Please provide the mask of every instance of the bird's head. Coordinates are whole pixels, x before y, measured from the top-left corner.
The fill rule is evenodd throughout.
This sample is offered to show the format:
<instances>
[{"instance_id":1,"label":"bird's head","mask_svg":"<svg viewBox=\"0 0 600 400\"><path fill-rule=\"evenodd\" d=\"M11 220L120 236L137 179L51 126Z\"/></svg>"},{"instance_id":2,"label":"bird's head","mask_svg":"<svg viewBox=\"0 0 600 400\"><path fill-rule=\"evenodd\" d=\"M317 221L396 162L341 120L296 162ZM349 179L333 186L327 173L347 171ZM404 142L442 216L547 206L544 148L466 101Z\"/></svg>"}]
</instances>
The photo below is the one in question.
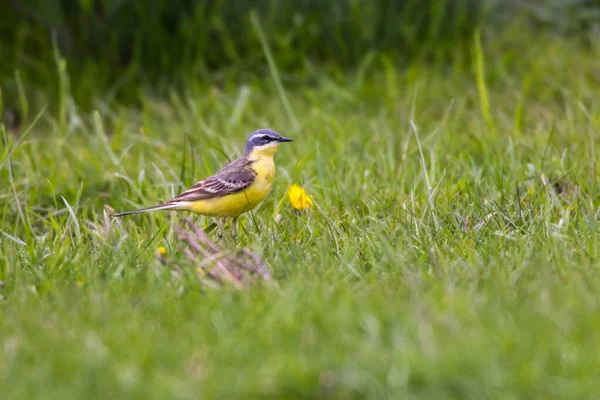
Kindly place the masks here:
<instances>
[{"instance_id":1,"label":"bird's head","mask_svg":"<svg viewBox=\"0 0 600 400\"><path fill-rule=\"evenodd\" d=\"M292 142L293 140L282 136L278 133L269 129L261 129L253 132L249 137L245 145L244 154L261 156L262 155L273 155L277 150L280 143L287 142Z\"/></svg>"}]
</instances>

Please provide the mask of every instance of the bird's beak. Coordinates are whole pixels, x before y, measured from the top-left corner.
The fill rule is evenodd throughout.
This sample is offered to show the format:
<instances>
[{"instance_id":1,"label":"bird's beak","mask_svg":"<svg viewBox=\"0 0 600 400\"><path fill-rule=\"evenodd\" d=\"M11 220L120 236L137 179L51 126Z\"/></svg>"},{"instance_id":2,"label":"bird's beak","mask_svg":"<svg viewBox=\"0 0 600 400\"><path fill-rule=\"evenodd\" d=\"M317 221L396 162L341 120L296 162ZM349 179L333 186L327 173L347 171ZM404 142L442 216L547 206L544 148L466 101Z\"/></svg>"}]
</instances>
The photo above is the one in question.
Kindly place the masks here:
<instances>
[{"instance_id":1,"label":"bird's beak","mask_svg":"<svg viewBox=\"0 0 600 400\"><path fill-rule=\"evenodd\" d=\"M288 138L284 137L281 137L277 140L280 142L293 142L293 139Z\"/></svg>"}]
</instances>

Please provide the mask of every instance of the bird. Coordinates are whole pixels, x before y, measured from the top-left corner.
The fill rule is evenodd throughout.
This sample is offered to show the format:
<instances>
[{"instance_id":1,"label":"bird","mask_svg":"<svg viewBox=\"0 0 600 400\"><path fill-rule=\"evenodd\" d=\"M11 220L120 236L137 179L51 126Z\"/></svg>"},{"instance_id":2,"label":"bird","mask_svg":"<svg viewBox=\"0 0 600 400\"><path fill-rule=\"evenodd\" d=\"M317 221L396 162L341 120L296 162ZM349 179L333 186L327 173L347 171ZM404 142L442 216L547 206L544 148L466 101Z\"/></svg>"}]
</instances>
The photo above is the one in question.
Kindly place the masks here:
<instances>
[{"instance_id":1,"label":"bird","mask_svg":"<svg viewBox=\"0 0 600 400\"><path fill-rule=\"evenodd\" d=\"M232 236L237 237L237 220L240 215L253 209L265 199L270 191L275 175L274 155L281 143L294 141L290 138L284 137L274 130L268 129L260 129L251 133L246 142L243 153L240 157L227 164L214 174L198 182L194 186L175 197L161 204L155 206L112 214L113 219L127 215L161 210L188 211L210 217L217 218L220 230L219 236L222 236L225 222L228 218L232 218Z\"/></svg>"}]
</instances>

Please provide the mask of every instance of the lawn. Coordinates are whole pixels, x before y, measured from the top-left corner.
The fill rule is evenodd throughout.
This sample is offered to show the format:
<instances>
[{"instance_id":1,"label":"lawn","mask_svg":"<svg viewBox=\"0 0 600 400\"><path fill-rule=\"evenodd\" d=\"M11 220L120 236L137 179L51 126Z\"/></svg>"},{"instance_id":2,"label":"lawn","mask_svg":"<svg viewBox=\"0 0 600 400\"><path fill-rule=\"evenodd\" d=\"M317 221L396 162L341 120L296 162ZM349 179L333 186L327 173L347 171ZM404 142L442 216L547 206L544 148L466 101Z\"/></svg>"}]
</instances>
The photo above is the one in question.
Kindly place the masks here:
<instances>
[{"instance_id":1,"label":"lawn","mask_svg":"<svg viewBox=\"0 0 600 400\"><path fill-rule=\"evenodd\" d=\"M567 39L527 39L503 46L490 40L466 62L458 60L444 68L417 62L401 69L371 58L343 78L330 79L320 74L313 85L294 85L273 75L243 85L232 82L209 90L191 81L186 93L173 91L169 97L145 96L140 107L105 106L92 113L79 111L69 100L68 87L44 110L31 109L19 132L4 127L0 177L0 385L5 399L157 398L404 398L443 399L590 398L597 395L600 361L599 266L599 198L597 150L600 127L600 50ZM240 154L249 132L267 126L296 141L282 146L276 156L277 175L272 192L261 206L240 220L240 235L236 242L209 234L226 254L245 247L257 253L268 266L275 283L250 282L241 288L203 283L191 266L173 274L174 267L185 258L175 230L186 214L161 212L131 216L106 224L104 206L118 211L153 205L180 192ZM291 184L299 184L313 197L314 205L307 213L297 214L285 195ZM171 261L161 265L156 254L162 245ZM208 228L213 221L199 216L195 223Z\"/></svg>"}]
</instances>

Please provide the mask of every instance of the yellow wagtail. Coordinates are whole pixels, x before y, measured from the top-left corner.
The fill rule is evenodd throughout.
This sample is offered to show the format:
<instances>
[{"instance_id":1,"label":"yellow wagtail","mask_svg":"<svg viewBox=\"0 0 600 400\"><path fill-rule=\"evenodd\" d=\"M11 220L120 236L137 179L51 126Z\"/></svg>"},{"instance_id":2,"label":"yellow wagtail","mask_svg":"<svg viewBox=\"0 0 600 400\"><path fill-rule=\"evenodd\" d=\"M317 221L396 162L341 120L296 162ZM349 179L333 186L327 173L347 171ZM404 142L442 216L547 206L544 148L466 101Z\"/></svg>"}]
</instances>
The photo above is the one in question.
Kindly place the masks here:
<instances>
[{"instance_id":1,"label":"yellow wagtail","mask_svg":"<svg viewBox=\"0 0 600 400\"><path fill-rule=\"evenodd\" d=\"M215 174L197 183L190 189L160 205L146 208L113 214L112 218L131 214L159 210L189 211L203 215L218 218L221 232L225 218L233 218L232 235L237 236L237 217L255 207L265 199L271 188L275 173L275 167L273 157L278 148L280 143L293 141L270 129L261 129L252 133L247 140L242 156L226 165Z\"/></svg>"}]
</instances>

